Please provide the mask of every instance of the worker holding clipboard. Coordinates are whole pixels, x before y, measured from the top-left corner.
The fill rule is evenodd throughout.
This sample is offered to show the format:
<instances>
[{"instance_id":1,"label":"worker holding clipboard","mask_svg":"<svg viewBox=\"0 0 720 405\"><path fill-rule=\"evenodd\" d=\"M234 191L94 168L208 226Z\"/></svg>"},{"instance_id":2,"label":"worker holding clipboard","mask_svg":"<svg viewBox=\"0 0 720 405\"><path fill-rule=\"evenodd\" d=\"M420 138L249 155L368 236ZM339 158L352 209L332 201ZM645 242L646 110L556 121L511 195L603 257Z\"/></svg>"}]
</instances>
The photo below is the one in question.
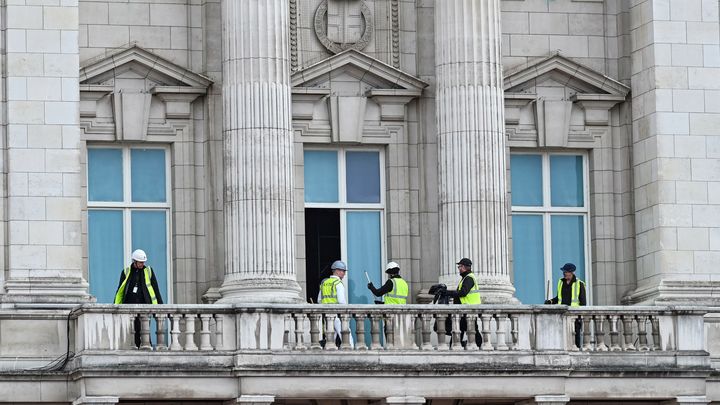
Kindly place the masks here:
<instances>
[{"instance_id":1,"label":"worker holding clipboard","mask_svg":"<svg viewBox=\"0 0 720 405\"><path fill-rule=\"evenodd\" d=\"M409 289L406 281L399 275L400 269L398 263L394 262L389 262L386 267L385 273L388 274L388 279L384 285L379 289L375 288L366 271L365 276L368 281L367 288L377 297L384 297L384 304L391 305L406 304L407 302Z\"/></svg>"}]
</instances>

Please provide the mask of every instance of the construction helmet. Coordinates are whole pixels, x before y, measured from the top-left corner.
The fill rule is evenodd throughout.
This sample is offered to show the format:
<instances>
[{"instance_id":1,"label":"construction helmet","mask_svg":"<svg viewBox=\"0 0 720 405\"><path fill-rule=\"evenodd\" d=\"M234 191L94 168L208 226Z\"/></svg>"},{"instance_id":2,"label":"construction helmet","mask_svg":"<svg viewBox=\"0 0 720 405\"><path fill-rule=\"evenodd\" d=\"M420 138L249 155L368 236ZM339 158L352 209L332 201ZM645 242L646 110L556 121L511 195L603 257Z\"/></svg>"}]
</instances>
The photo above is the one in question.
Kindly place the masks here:
<instances>
[{"instance_id":1,"label":"construction helmet","mask_svg":"<svg viewBox=\"0 0 720 405\"><path fill-rule=\"evenodd\" d=\"M395 262L389 262L386 267L386 273L395 273L399 272L400 268L399 264Z\"/></svg>"},{"instance_id":2,"label":"construction helmet","mask_svg":"<svg viewBox=\"0 0 720 405\"><path fill-rule=\"evenodd\" d=\"M136 249L138 250L133 251L131 257L133 261L143 262L147 262L147 257L146 253L142 250L140 249Z\"/></svg>"}]
</instances>

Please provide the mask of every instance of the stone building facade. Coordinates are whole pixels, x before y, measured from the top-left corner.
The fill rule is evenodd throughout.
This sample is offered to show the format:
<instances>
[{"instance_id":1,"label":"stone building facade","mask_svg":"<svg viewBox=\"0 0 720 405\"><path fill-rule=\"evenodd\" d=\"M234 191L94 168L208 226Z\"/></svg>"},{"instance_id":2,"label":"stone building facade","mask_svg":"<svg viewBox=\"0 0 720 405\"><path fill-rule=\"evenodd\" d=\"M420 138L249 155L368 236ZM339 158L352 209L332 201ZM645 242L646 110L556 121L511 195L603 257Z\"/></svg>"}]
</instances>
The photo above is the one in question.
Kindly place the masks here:
<instances>
[{"instance_id":1,"label":"stone building facade","mask_svg":"<svg viewBox=\"0 0 720 405\"><path fill-rule=\"evenodd\" d=\"M628 338L658 332L649 347L665 352L631 378L649 377L647 391L627 382L615 399L706 403L720 399L713 372L715 316L701 314L718 305L720 269L720 90L720 13L717 0L7 0L0 2L2 89L0 220L0 286L0 370L28 370L63 352L62 337L68 338L65 368L97 377L111 355L70 359L70 339L78 351L117 350L126 329L103 329L102 338L90 338L100 312L122 324L131 313L92 303L111 304L120 271L135 248L146 249L167 303L184 315L182 304L200 304L196 328L201 350L270 350L304 341L314 344L313 314L291 309L316 297L321 270L335 258L347 261L350 304L372 304L363 272L377 285L384 281L384 262L398 261L411 290L410 303L428 303L427 288L438 282L457 285L456 260L471 257L485 303L498 305L493 320L476 318L497 348L535 351L569 351L560 332L542 339L534 327L566 315L533 315L529 307L554 294L561 264L572 261L587 284L591 304L611 311L580 314L595 348L626 318L610 306L643 305L622 330ZM0 401L101 403L128 400L227 400L256 403L314 399L313 382L294 396L290 390L246 391L214 395L199 388L184 397L140 387L139 394L90 394L68 383L64 396L0 396ZM528 389L522 392L437 390L437 400L555 403L611 399L601 384L588 391ZM526 357L487 360L477 369L450 368L447 374L503 380L500 373ZM371 387L382 376L405 367L425 372L420 360L362 372L361 357L343 363ZM449 349L442 338L417 326L417 347L397 336L397 347ZM388 403L409 403L432 398L415 378L407 395L380 395ZM572 371L586 363L570 361L564 352L517 378L537 378L552 363ZM176 364L182 375L161 371L177 385L203 386L183 369L200 360L190 357ZM43 354L25 349L17 318L31 322ZM630 364L604 358L589 363L619 379ZM237 354L218 359L248 373L263 367ZM690 384L679 392L658 382L664 366L672 377ZM321 400L374 399L367 391L348 390ZM279 305L267 318L247 323L257 304ZM27 388L64 378L60 372L49 378L31 377ZM313 364L288 355L289 368L313 369ZM266 333L268 341L247 343L243 333ZM218 383L217 392L232 392L233 378ZM355 312L346 314L355 334L361 323ZM192 340L193 323L182 322L185 339ZM429 363L445 370L444 360L427 355ZM505 304L530 311L505 315ZM23 380L10 371L0 382ZM237 326L228 337L219 325ZM263 371L278 378L288 369ZM156 319L158 314L149 310L137 316ZM693 308L674 313L667 305Z\"/></svg>"}]
</instances>

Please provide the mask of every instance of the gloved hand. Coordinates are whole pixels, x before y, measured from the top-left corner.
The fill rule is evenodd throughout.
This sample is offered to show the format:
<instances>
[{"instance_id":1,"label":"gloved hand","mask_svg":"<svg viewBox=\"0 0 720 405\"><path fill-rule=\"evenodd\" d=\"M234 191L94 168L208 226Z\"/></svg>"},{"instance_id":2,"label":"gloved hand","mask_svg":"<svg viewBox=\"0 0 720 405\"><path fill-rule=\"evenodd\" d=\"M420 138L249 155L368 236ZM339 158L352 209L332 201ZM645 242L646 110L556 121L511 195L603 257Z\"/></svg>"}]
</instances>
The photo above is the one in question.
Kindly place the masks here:
<instances>
[{"instance_id":1,"label":"gloved hand","mask_svg":"<svg viewBox=\"0 0 720 405\"><path fill-rule=\"evenodd\" d=\"M372 290L373 286L374 287L372 282L371 282L367 284L367 288Z\"/></svg>"},{"instance_id":2,"label":"gloved hand","mask_svg":"<svg viewBox=\"0 0 720 405\"><path fill-rule=\"evenodd\" d=\"M552 301L550 300L545 300L544 304L552 304Z\"/></svg>"}]
</instances>

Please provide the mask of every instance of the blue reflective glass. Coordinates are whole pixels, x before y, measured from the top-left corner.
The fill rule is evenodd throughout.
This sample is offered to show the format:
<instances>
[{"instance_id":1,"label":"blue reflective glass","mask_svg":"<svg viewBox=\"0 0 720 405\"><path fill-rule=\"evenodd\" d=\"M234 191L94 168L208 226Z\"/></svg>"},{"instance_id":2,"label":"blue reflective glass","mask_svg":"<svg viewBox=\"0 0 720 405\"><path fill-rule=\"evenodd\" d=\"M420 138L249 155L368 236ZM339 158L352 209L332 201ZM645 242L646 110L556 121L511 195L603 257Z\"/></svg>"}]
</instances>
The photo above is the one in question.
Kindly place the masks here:
<instances>
[{"instance_id":1,"label":"blue reflective glass","mask_svg":"<svg viewBox=\"0 0 720 405\"><path fill-rule=\"evenodd\" d=\"M337 151L325 151L305 150L304 155L304 198L305 202L314 203L338 203L338 155Z\"/></svg>"},{"instance_id":2,"label":"blue reflective glass","mask_svg":"<svg viewBox=\"0 0 720 405\"><path fill-rule=\"evenodd\" d=\"M511 197L513 206L543 206L542 178L542 157L538 155L515 154L511 156Z\"/></svg>"},{"instance_id":3,"label":"blue reflective glass","mask_svg":"<svg viewBox=\"0 0 720 405\"><path fill-rule=\"evenodd\" d=\"M89 148L87 165L88 175L88 197L89 201L107 201L116 202L123 201L123 185L122 150L116 149Z\"/></svg>"},{"instance_id":4,"label":"blue reflective glass","mask_svg":"<svg viewBox=\"0 0 720 405\"><path fill-rule=\"evenodd\" d=\"M584 198L583 187L583 161L582 156L558 155L550 156L551 186L551 204L555 207L582 207Z\"/></svg>"},{"instance_id":5,"label":"blue reflective glass","mask_svg":"<svg viewBox=\"0 0 720 405\"><path fill-rule=\"evenodd\" d=\"M542 304L546 298L548 288L545 281L544 258L543 217L539 215L516 215L512 216L513 269L514 283L517 298L524 304Z\"/></svg>"},{"instance_id":6,"label":"blue reflective glass","mask_svg":"<svg viewBox=\"0 0 720 405\"><path fill-rule=\"evenodd\" d=\"M380 173L379 152L346 152L346 178L347 202L352 203L380 203Z\"/></svg>"},{"instance_id":7,"label":"blue reflective glass","mask_svg":"<svg viewBox=\"0 0 720 405\"><path fill-rule=\"evenodd\" d=\"M123 213L119 210L88 210L88 251L89 281L90 293L96 297L98 303L113 303L121 272L125 265L123 254Z\"/></svg>"},{"instance_id":8,"label":"blue reflective glass","mask_svg":"<svg viewBox=\"0 0 720 405\"><path fill-rule=\"evenodd\" d=\"M162 210L133 210L131 213L131 224L132 228L131 245L131 251L138 249L143 249L146 253L148 258L147 265L150 266L155 274L164 302L168 303L168 296L167 273L168 267L166 211Z\"/></svg>"},{"instance_id":9,"label":"blue reflective glass","mask_svg":"<svg viewBox=\"0 0 720 405\"><path fill-rule=\"evenodd\" d=\"M585 255L584 232L584 217L579 215L551 215L551 222L552 248L552 260L553 272L556 282L559 277L562 277L562 273L559 269L566 263L572 263L576 265L576 276L586 282L585 275Z\"/></svg>"},{"instance_id":10,"label":"blue reflective glass","mask_svg":"<svg viewBox=\"0 0 720 405\"><path fill-rule=\"evenodd\" d=\"M382 272L380 211L366 212L355 212L351 211L346 213L346 227L347 259L348 271L346 275L348 288L348 300L350 304L372 304L375 298L366 286L365 272L367 272L371 280L378 289L382 284ZM369 332L370 328L369 320L365 321L365 330ZM366 344L371 344L369 333L366 337ZM353 321L352 329L354 334L355 330Z\"/></svg>"},{"instance_id":11,"label":"blue reflective glass","mask_svg":"<svg viewBox=\"0 0 720 405\"><path fill-rule=\"evenodd\" d=\"M131 179L132 185L131 189L133 202L166 202L166 177L165 150L161 149L131 149Z\"/></svg>"}]
</instances>

